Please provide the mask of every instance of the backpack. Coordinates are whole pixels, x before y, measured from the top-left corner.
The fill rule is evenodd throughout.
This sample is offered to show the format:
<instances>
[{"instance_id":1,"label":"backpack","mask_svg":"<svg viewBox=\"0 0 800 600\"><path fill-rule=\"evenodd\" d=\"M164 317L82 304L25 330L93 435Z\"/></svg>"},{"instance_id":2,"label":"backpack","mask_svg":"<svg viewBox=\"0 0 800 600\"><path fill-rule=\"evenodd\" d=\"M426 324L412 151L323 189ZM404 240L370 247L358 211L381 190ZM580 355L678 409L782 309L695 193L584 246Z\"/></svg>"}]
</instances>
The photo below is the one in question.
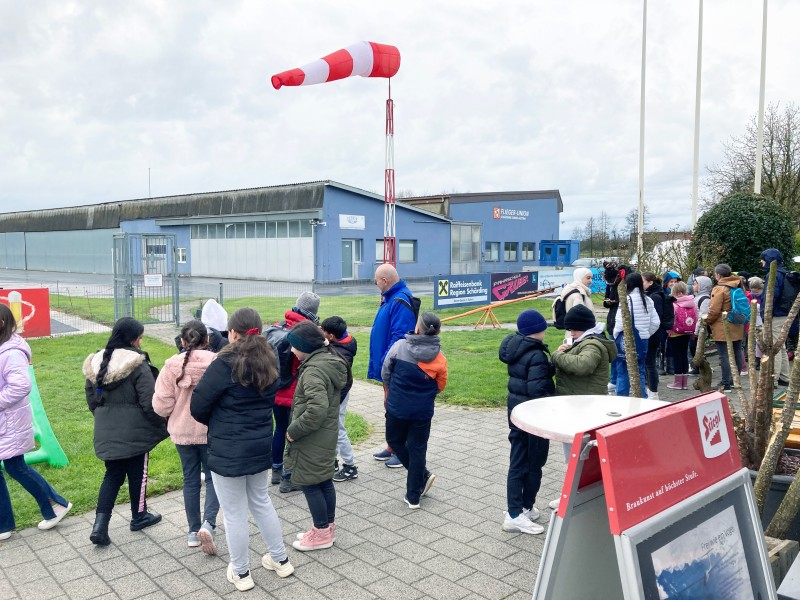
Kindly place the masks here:
<instances>
[{"instance_id":1,"label":"backpack","mask_svg":"<svg viewBox=\"0 0 800 600\"><path fill-rule=\"evenodd\" d=\"M291 350L291 346L287 338L288 329L285 322L281 324L271 326L264 330L263 335L271 346L276 356L278 362L279 380L279 389L284 389L290 387L294 382L297 377L297 373L293 373L293 363L294 356Z\"/></svg>"},{"instance_id":2,"label":"backpack","mask_svg":"<svg viewBox=\"0 0 800 600\"><path fill-rule=\"evenodd\" d=\"M395 298L395 301L402 303L406 307L411 310L414 315L415 319L415 324L419 317L419 313L421 305L421 299L412 295L404 294L403 295L408 299L399 298Z\"/></svg>"},{"instance_id":3,"label":"backpack","mask_svg":"<svg viewBox=\"0 0 800 600\"><path fill-rule=\"evenodd\" d=\"M728 314L727 318L729 322L735 325L743 325L749 322L751 314L749 302L743 289L739 287L730 287L731 308Z\"/></svg>"},{"instance_id":4,"label":"backpack","mask_svg":"<svg viewBox=\"0 0 800 600\"><path fill-rule=\"evenodd\" d=\"M688 307L674 302L674 323L671 332L677 334L694 334L698 316L696 307L693 305Z\"/></svg>"},{"instance_id":5,"label":"backpack","mask_svg":"<svg viewBox=\"0 0 800 600\"><path fill-rule=\"evenodd\" d=\"M564 319L566 315L566 300L571 294L580 292L578 288L574 288L566 294L563 298L559 296L554 302L553 304L554 326L558 329L564 330Z\"/></svg>"},{"instance_id":6,"label":"backpack","mask_svg":"<svg viewBox=\"0 0 800 600\"><path fill-rule=\"evenodd\" d=\"M783 288L779 304L779 307L783 310L788 313L797 296L800 291L800 272L794 271L790 272L785 272Z\"/></svg>"}]
</instances>

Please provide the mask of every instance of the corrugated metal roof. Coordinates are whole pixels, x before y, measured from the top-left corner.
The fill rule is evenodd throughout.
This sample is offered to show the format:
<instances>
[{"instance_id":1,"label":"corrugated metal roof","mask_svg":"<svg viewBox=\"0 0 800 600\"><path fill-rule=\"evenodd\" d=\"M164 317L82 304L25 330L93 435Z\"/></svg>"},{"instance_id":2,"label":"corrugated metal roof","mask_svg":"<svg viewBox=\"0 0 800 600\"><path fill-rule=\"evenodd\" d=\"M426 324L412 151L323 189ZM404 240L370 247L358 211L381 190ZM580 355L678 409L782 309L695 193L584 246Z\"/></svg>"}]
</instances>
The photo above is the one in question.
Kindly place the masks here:
<instances>
[{"instance_id":1,"label":"corrugated metal roof","mask_svg":"<svg viewBox=\"0 0 800 600\"><path fill-rule=\"evenodd\" d=\"M502 201L533 200L556 199L558 203L558 213L563 212L563 202L559 190L544 190L472 193L460 193L440 194L428 196L410 197L399 199L403 203L420 206L440 204L439 210L446 210L449 214L449 204L486 202L491 200Z\"/></svg>"}]
</instances>

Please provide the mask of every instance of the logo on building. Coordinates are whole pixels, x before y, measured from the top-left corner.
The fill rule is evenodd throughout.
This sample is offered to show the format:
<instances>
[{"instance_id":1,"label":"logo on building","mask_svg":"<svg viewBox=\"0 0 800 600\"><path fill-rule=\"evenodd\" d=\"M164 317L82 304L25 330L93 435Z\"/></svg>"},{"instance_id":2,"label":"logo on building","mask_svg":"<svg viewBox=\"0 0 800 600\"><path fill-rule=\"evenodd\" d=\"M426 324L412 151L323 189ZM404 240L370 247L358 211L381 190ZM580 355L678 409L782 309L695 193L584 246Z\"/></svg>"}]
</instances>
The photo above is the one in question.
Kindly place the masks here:
<instances>
[{"instance_id":1,"label":"logo on building","mask_svg":"<svg viewBox=\"0 0 800 600\"><path fill-rule=\"evenodd\" d=\"M499 207L493 207L493 219L527 220L531 213L527 210L515 209L511 209Z\"/></svg>"},{"instance_id":2,"label":"logo on building","mask_svg":"<svg viewBox=\"0 0 800 600\"><path fill-rule=\"evenodd\" d=\"M712 458L717 457L727 452L730 447L730 442L727 427L725 423L721 400L720 398L710 402L696 407L699 431L705 458Z\"/></svg>"},{"instance_id":3,"label":"logo on building","mask_svg":"<svg viewBox=\"0 0 800 600\"><path fill-rule=\"evenodd\" d=\"M493 207L493 218L496 219L500 219L501 217L501 208L499 207Z\"/></svg>"}]
</instances>

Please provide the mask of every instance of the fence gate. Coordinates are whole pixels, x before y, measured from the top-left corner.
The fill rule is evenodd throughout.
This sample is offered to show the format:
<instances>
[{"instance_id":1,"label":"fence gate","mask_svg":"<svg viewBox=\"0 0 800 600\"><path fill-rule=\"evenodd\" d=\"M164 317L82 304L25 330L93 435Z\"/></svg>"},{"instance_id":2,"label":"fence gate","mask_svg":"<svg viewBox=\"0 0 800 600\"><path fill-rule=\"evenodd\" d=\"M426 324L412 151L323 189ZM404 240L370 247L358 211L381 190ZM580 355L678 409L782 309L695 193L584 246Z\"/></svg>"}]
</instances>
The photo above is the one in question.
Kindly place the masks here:
<instances>
[{"instance_id":1,"label":"fence gate","mask_svg":"<svg viewBox=\"0 0 800 600\"><path fill-rule=\"evenodd\" d=\"M177 237L173 234L138 234L122 233L114 235L113 254L114 284L114 314L115 320L125 316L133 317L143 323L172 322L179 326L179 287L175 251Z\"/></svg>"}]
</instances>

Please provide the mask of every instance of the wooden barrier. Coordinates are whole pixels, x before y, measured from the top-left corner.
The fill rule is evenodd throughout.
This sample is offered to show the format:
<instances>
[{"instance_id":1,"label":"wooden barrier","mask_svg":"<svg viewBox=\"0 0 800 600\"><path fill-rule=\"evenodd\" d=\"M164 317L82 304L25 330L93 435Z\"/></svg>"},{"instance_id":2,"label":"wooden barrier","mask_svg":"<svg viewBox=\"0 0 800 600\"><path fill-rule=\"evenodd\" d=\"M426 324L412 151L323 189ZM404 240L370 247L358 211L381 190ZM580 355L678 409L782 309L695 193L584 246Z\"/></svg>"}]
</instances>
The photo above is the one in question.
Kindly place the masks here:
<instances>
[{"instance_id":1,"label":"wooden barrier","mask_svg":"<svg viewBox=\"0 0 800 600\"><path fill-rule=\"evenodd\" d=\"M442 323L458 319L474 314L483 313L474 327L475 330L480 326L483 330L489 321L493 329L502 327L499 321L493 313L493 308L536 298L555 291L558 288L548 288L526 296L510 300L501 301L471 310L461 314L440 319Z\"/></svg>"}]
</instances>

